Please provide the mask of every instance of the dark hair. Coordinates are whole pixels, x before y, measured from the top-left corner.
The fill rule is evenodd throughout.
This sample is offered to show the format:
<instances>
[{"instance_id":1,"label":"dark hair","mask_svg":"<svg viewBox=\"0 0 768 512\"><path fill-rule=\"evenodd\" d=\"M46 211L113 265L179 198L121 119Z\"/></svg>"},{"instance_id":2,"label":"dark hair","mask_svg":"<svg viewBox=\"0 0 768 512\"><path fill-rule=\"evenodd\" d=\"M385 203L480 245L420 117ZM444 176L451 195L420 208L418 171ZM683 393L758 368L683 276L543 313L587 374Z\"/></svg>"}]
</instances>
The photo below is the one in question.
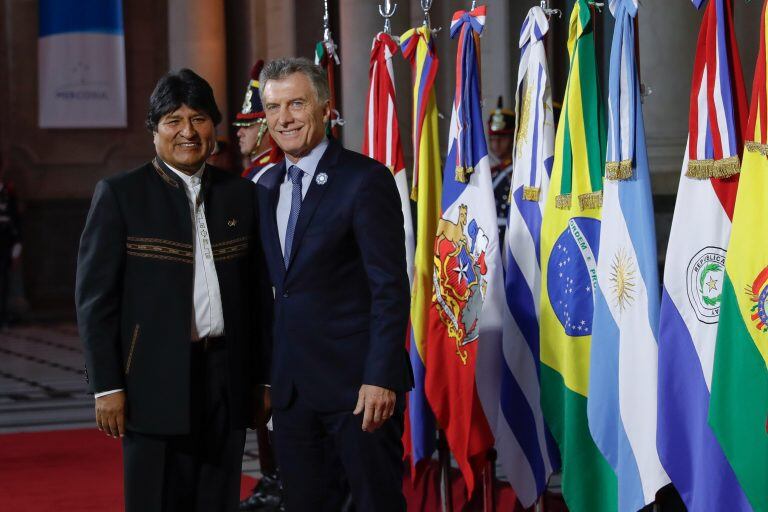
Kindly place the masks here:
<instances>
[{"instance_id":1,"label":"dark hair","mask_svg":"<svg viewBox=\"0 0 768 512\"><path fill-rule=\"evenodd\" d=\"M295 73L302 73L308 78L315 91L316 99L322 104L330 98L330 90L326 73L320 66L316 65L307 58L300 57L298 58L278 58L271 61L262 69L259 78L260 89L259 90L260 96L262 96L267 82L270 80L281 80Z\"/></svg>"},{"instance_id":2,"label":"dark hair","mask_svg":"<svg viewBox=\"0 0 768 512\"><path fill-rule=\"evenodd\" d=\"M206 113L212 120L215 126L221 121L221 114L216 104L212 89L208 82L191 70L184 68L178 71L172 71L163 76L158 82L149 100L149 108L146 120L146 127L152 132L156 131L160 119L165 115L178 109L184 104L193 109Z\"/></svg>"}]
</instances>

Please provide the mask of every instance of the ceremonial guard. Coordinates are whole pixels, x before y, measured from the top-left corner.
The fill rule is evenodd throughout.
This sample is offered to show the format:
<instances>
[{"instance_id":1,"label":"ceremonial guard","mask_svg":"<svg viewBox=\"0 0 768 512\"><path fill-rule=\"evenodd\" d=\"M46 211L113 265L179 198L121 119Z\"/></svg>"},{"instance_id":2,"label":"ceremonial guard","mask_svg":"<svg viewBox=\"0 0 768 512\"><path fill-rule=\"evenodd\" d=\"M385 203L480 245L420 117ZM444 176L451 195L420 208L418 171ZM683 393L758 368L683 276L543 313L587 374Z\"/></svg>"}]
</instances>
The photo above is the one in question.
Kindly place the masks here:
<instances>
[{"instance_id":1,"label":"ceremonial guard","mask_svg":"<svg viewBox=\"0 0 768 512\"><path fill-rule=\"evenodd\" d=\"M233 125L239 128L237 134L240 150L245 161L242 176L255 182L260 178L264 171L283 159L283 153L275 143L268 132L263 108L260 97L258 76L262 69L264 64L263 60L259 60L252 68L241 111L236 114L236 119Z\"/></svg>"},{"instance_id":2,"label":"ceremonial guard","mask_svg":"<svg viewBox=\"0 0 768 512\"><path fill-rule=\"evenodd\" d=\"M497 107L492 113L488 121L489 141L489 155L500 237L499 241L503 241L505 233L509 207L511 182L513 167L512 151L514 143L514 137L515 115L513 111L503 108L503 98L499 95Z\"/></svg>"}]
</instances>

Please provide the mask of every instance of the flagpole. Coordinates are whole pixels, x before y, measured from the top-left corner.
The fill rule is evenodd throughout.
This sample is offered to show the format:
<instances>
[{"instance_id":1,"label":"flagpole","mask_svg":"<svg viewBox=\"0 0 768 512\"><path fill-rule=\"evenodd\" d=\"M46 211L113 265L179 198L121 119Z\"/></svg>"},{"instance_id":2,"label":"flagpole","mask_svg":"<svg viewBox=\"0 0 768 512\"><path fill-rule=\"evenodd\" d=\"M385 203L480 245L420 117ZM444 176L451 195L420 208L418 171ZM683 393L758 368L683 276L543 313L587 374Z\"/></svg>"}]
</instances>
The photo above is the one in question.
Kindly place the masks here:
<instances>
[{"instance_id":1,"label":"flagpole","mask_svg":"<svg viewBox=\"0 0 768 512\"><path fill-rule=\"evenodd\" d=\"M450 478L450 452L444 431L441 428L438 432L438 452L440 467L440 486L441 508L442 512L453 512L452 493Z\"/></svg>"},{"instance_id":2,"label":"flagpole","mask_svg":"<svg viewBox=\"0 0 768 512\"><path fill-rule=\"evenodd\" d=\"M483 484L483 512L495 512L495 495L494 491L495 471L495 466L497 454L495 449L490 449L487 454L482 476Z\"/></svg>"},{"instance_id":3,"label":"flagpole","mask_svg":"<svg viewBox=\"0 0 768 512\"><path fill-rule=\"evenodd\" d=\"M338 138L338 132L337 123L334 123L334 113L339 120L340 115L336 109L336 98L334 61L336 53L330 27L330 20L328 0L324 0L323 33L323 41L326 47L327 63L326 71L329 84L330 94L330 117L329 121L331 128L331 133L334 138Z\"/></svg>"}]
</instances>

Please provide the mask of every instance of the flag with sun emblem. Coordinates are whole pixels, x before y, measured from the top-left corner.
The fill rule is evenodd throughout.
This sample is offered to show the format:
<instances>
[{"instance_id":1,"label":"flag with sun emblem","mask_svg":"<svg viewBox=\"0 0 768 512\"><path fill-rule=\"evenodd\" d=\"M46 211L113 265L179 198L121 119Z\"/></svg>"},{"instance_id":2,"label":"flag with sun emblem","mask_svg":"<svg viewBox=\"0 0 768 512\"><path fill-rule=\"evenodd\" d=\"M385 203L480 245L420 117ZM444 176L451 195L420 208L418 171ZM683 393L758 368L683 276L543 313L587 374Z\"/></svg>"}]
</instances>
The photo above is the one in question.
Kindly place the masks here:
<instances>
[{"instance_id":1,"label":"flag with sun emblem","mask_svg":"<svg viewBox=\"0 0 768 512\"><path fill-rule=\"evenodd\" d=\"M654 501L656 492L670 481L658 458L656 442L658 346L657 339L660 296L658 285L657 256L653 209L635 45L635 20L638 10L637 0L611 0L609 9L616 19L610 61L607 157L600 242L600 256L597 266L598 286L596 290L590 365L588 411L589 427L595 442L617 475L619 510L638 510Z\"/></svg>"},{"instance_id":2,"label":"flag with sun emblem","mask_svg":"<svg viewBox=\"0 0 768 512\"><path fill-rule=\"evenodd\" d=\"M754 511L768 511L768 239L762 235L768 215L768 96L766 73L768 67L767 1L762 10L759 54L754 78L752 103L747 133L751 140L746 144L734 212L732 230L725 263L725 272L714 362L708 420ZM722 503L724 509L737 510L729 503Z\"/></svg>"},{"instance_id":3,"label":"flag with sun emblem","mask_svg":"<svg viewBox=\"0 0 768 512\"><path fill-rule=\"evenodd\" d=\"M658 423L657 444L661 462L688 509L693 512L702 512L715 509L750 510L747 499L721 446L707 422L717 329L721 313L725 258L729 240L739 175L728 176L735 160L739 160L747 127L747 99L735 31L731 0L710 0L703 15L695 59L691 89L688 146L682 166L677 198L665 261L659 332ZM697 8L703 3L699 0L693 0Z\"/></svg>"},{"instance_id":4,"label":"flag with sun emblem","mask_svg":"<svg viewBox=\"0 0 768 512\"><path fill-rule=\"evenodd\" d=\"M498 226L482 112L480 82L480 37L485 21L486 6L479 6L470 12L460 10L454 14L451 26L451 36L457 38L456 85L443 183L441 212L434 243L434 259L432 307L429 314L429 333L426 347L426 395L464 477L469 495L474 491L477 471L487 459L487 453L493 446L494 439L487 415L498 411L498 356L502 333L503 273L498 237Z\"/></svg>"},{"instance_id":5,"label":"flag with sun emblem","mask_svg":"<svg viewBox=\"0 0 768 512\"><path fill-rule=\"evenodd\" d=\"M563 108L556 135L554 164L544 214L541 235L541 316L540 320L541 358L541 400L545 418L560 448L563 466L562 481L563 493L569 509L574 512L614 512L617 508L617 481L612 469L595 444L590 434L587 421L590 351L594 302L594 289L597 285L597 260L603 254L599 244L603 173L605 162L605 129L598 77L592 12L587 0L577 0L571 15L568 45L571 62Z\"/></svg>"}]
</instances>

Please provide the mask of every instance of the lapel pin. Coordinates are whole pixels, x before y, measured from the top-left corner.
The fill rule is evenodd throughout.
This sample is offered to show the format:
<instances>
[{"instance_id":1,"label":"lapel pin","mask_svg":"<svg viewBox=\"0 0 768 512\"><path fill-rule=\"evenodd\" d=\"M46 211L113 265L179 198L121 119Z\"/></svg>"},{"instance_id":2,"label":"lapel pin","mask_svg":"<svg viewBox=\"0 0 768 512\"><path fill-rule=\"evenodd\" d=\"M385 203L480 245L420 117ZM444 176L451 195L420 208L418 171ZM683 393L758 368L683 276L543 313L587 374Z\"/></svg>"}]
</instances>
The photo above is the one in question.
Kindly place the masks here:
<instances>
[{"instance_id":1,"label":"lapel pin","mask_svg":"<svg viewBox=\"0 0 768 512\"><path fill-rule=\"evenodd\" d=\"M323 172L321 172L316 176L315 180L318 185L323 185L327 182L328 178L327 174Z\"/></svg>"},{"instance_id":2,"label":"lapel pin","mask_svg":"<svg viewBox=\"0 0 768 512\"><path fill-rule=\"evenodd\" d=\"M230 227L235 227L237 224L237 220L233 218L227 221L227 225Z\"/></svg>"}]
</instances>

